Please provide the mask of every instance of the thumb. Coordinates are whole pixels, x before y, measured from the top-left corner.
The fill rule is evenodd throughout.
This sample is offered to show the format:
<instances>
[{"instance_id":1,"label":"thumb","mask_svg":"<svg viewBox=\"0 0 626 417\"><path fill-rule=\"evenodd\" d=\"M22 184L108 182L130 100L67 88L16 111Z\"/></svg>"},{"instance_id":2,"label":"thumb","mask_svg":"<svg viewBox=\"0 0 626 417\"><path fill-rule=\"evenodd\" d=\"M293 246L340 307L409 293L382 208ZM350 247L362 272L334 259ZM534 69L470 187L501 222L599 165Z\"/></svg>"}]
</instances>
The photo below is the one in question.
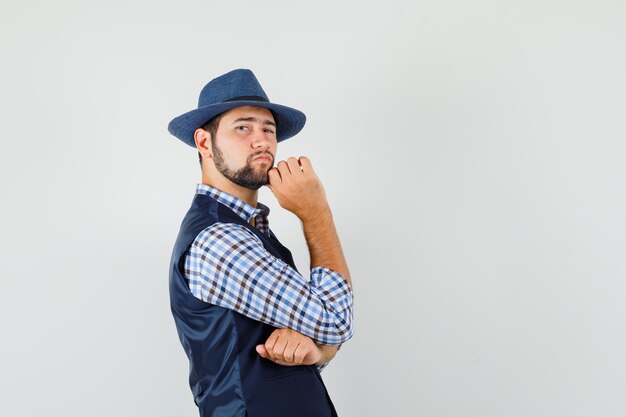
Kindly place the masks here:
<instances>
[{"instance_id":1,"label":"thumb","mask_svg":"<svg viewBox=\"0 0 626 417\"><path fill-rule=\"evenodd\" d=\"M267 350L263 344L260 344L256 346L256 351L260 356L264 358L269 359L269 354Z\"/></svg>"}]
</instances>

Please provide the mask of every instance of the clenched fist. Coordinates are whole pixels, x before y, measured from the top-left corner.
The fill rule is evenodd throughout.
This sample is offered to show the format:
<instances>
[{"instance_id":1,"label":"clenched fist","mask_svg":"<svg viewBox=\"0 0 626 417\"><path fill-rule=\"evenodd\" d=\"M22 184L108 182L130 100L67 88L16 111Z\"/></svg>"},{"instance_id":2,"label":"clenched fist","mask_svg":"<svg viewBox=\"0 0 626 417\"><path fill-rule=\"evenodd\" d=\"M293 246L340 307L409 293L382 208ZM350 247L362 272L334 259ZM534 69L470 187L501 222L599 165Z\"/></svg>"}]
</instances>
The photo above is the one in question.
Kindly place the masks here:
<instances>
[{"instance_id":1,"label":"clenched fist","mask_svg":"<svg viewBox=\"0 0 626 417\"><path fill-rule=\"evenodd\" d=\"M287 366L310 365L316 364L323 358L321 349L314 343L312 339L300 333L290 329L276 329L270 336L265 343L256 346L256 351L262 357L270 360L280 365Z\"/></svg>"},{"instance_id":2,"label":"clenched fist","mask_svg":"<svg viewBox=\"0 0 626 417\"><path fill-rule=\"evenodd\" d=\"M291 157L286 161L280 161L275 168L272 168L268 173L269 182L268 186L277 199L279 204L285 209L290 211L303 220L316 216L321 211L328 209L328 204L323 186L312 167L311 161L306 157L303 156L299 158Z\"/></svg>"}]
</instances>

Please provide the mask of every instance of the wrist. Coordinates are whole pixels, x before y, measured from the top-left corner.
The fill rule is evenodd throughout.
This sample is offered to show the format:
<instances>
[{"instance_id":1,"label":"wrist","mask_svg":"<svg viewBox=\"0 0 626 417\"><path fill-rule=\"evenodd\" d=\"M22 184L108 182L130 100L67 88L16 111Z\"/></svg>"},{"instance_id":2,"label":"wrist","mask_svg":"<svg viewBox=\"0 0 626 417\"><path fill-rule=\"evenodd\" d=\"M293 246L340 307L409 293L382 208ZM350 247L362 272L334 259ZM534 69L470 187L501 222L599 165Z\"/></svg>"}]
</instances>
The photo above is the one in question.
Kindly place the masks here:
<instances>
[{"instance_id":1,"label":"wrist","mask_svg":"<svg viewBox=\"0 0 626 417\"><path fill-rule=\"evenodd\" d=\"M334 346L316 345L320 353L320 357L316 364L318 365L322 365L331 361L335 356L340 347Z\"/></svg>"},{"instance_id":2,"label":"wrist","mask_svg":"<svg viewBox=\"0 0 626 417\"><path fill-rule=\"evenodd\" d=\"M303 224L313 224L320 223L324 224L332 220L332 213L328 204L323 206L309 209L300 213L299 217Z\"/></svg>"}]
</instances>

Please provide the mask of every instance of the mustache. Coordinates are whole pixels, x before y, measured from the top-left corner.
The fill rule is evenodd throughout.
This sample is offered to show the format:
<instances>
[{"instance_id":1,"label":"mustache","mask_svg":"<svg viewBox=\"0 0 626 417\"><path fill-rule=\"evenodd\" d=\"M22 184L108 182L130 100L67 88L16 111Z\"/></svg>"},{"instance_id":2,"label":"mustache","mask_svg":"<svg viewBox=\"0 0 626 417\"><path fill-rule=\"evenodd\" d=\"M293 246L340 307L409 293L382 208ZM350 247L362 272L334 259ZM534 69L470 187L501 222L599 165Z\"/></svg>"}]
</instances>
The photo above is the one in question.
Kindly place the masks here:
<instances>
[{"instance_id":1,"label":"mustache","mask_svg":"<svg viewBox=\"0 0 626 417\"><path fill-rule=\"evenodd\" d=\"M272 165L273 166L275 159L274 155L271 152L267 151L261 151L251 155L250 156L248 160L251 161L255 158L260 155L267 155L271 157Z\"/></svg>"}]
</instances>

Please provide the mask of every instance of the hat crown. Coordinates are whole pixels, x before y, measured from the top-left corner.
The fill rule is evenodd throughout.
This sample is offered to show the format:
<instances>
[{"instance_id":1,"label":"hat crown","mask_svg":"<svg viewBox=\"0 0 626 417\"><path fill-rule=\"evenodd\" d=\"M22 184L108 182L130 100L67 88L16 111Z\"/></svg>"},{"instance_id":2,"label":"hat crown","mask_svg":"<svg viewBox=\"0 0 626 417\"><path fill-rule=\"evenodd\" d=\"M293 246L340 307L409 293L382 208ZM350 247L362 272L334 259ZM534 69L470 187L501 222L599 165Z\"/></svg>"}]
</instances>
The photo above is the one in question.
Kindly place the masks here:
<instances>
[{"instance_id":1,"label":"hat crown","mask_svg":"<svg viewBox=\"0 0 626 417\"><path fill-rule=\"evenodd\" d=\"M251 99L269 102L269 99L252 71L248 69L237 69L231 71L212 80L204 87L200 93L198 104L198 108L210 105L232 101L236 99Z\"/></svg>"}]
</instances>

